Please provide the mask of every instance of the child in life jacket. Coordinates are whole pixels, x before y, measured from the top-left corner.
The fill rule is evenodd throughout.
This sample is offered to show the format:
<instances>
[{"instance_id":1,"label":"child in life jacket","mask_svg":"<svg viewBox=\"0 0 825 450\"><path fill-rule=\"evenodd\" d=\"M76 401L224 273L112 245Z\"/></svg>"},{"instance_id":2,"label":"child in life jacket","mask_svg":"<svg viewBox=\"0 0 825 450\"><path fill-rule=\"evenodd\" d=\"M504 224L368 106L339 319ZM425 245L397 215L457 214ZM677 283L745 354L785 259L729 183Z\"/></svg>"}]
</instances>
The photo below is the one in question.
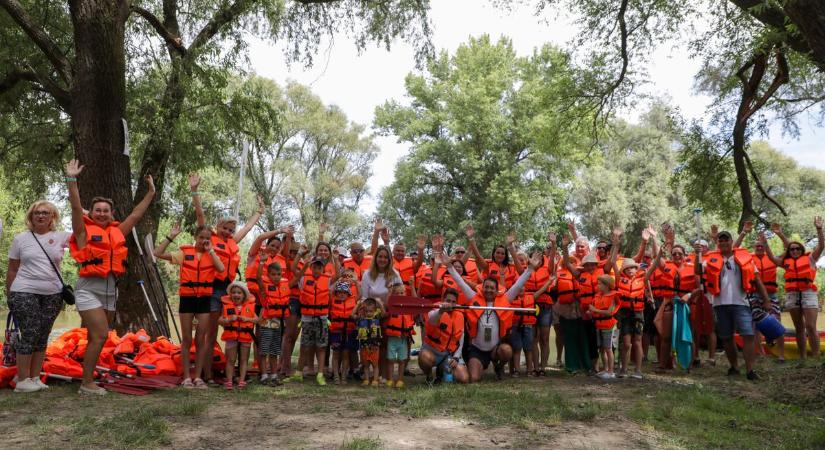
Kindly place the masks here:
<instances>
[{"instance_id":1,"label":"child in life jacket","mask_svg":"<svg viewBox=\"0 0 825 450\"><path fill-rule=\"evenodd\" d=\"M385 322L384 331L387 337L387 360L389 364L389 369L390 375L387 383L387 387L403 388L404 384L403 377L409 355L409 345L414 333L414 319L412 315L402 314L390 314ZM406 295L406 290L404 286L400 284L393 287L392 294L401 296ZM409 284L409 288L412 296L418 296L414 286L415 278L411 277ZM397 373L393 370L397 366Z\"/></svg>"},{"instance_id":2,"label":"child in life jacket","mask_svg":"<svg viewBox=\"0 0 825 450\"><path fill-rule=\"evenodd\" d=\"M355 322L361 362L364 374L363 386L367 386L371 384L374 386L379 386L379 354L382 337L381 330L381 320L385 313L381 302L373 298L366 298L357 305L353 312L352 317Z\"/></svg>"},{"instance_id":3,"label":"child in life jacket","mask_svg":"<svg viewBox=\"0 0 825 450\"><path fill-rule=\"evenodd\" d=\"M245 381L250 350L254 335L254 327L260 321L255 312L255 301L244 282L236 281L227 286L228 295L222 297L222 314L218 322L224 329L221 338L224 343L226 358L226 375L227 379L224 385L227 390L233 390L233 379L235 363L239 355L239 373L237 387L242 390L246 385Z\"/></svg>"},{"instance_id":4,"label":"child in life jacket","mask_svg":"<svg viewBox=\"0 0 825 450\"><path fill-rule=\"evenodd\" d=\"M607 275L601 275L597 278L598 292L589 307L589 311L593 314L597 335L597 344L602 357L605 362L605 371L597 373L597 376L602 379L615 379L614 366L613 342L612 338L617 322L615 315L619 307L614 277Z\"/></svg>"},{"instance_id":5,"label":"child in life jacket","mask_svg":"<svg viewBox=\"0 0 825 450\"><path fill-rule=\"evenodd\" d=\"M286 322L290 316L289 301L291 288L297 285L297 280L288 281L283 275L284 266L279 262L272 262L266 266L267 276L263 277L263 271L268 257L264 252L260 252L260 262L257 269L256 276L261 307L260 334L259 347L261 362L261 382L277 386L282 384L278 376L281 361L283 333L286 327Z\"/></svg>"},{"instance_id":6,"label":"child in life jacket","mask_svg":"<svg viewBox=\"0 0 825 450\"><path fill-rule=\"evenodd\" d=\"M352 317L353 311L357 303L357 287L353 270L348 268L342 275L341 279L335 284L330 311L330 346L332 353L332 360L331 367L335 384L345 383L350 366L351 354L357 353L357 336L355 328L355 323Z\"/></svg>"}]
</instances>

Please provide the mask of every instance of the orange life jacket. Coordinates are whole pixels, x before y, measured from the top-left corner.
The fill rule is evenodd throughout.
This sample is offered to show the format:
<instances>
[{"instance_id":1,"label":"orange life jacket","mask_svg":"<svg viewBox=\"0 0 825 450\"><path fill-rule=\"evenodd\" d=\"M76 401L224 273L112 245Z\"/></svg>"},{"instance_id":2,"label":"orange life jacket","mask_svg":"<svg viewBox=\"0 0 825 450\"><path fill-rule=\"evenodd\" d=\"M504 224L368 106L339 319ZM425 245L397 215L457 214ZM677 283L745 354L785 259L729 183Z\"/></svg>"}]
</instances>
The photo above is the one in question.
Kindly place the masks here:
<instances>
[{"instance_id":1,"label":"orange life jacket","mask_svg":"<svg viewBox=\"0 0 825 450\"><path fill-rule=\"evenodd\" d=\"M531 326L535 325L537 321L536 313L534 310L529 312L525 311L514 311L513 326ZM536 304L534 295L531 293L522 293L510 306L521 308L529 308L534 309Z\"/></svg>"},{"instance_id":2,"label":"orange life jacket","mask_svg":"<svg viewBox=\"0 0 825 450\"><path fill-rule=\"evenodd\" d=\"M637 312L643 311L645 303L645 280L643 271L637 271L636 275L632 278L628 278L623 275L619 277L617 286L621 301L620 305L620 309L630 309Z\"/></svg>"},{"instance_id":3,"label":"orange life jacket","mask_svg":"<svg viewBox=\"0 0 825 450\"><path fill-rule=\"evenodd\" d=\"M442 288L442 292L448 288L455 289L458 293L457 304L462 305L468 304L466 297L463 292L461 288L458 284L448 272L445 272L442 277L442 281L443 283Z\"/></svg>"},{"instance_id":4,"label":"orange life jacket","mask_svg":"<svg viewBox=\"0 0 825 450\"><path fill-rule=\"evenodd\" d=\"M366 254L360 264L356 262L353 258L348 258L344 260L343 267L352 269L355 273L358 280L361 281L364 272L368 271L371 265L372 261L372 256Z\"/></svg>"},{"instance_id":5,"label":"orange life jacket","mask_svg":"<svg viewBox=\"0 0 825 450\"><path fill-rule=\"evenodd\" d=\"M683 295L692 292L695 288L696 282L693 264L685 261L680 267L671 261L666 261L665 265L658 267L656 271L651 275L650 280L651 287L654 297L661 298L671 298L675 295Z\"/></svg>"},{"instance_id":6,"label":"orange life jacket","mask_svg":"<svg viewBox=\"0 0 825 450\"><path fill-rule=\"evenodd\" d=\"M721 279L722 269L725 263L725 259L719 251L707 252L703 259L706 263L705 283L708 293L715 295L719 295L721 291ZM739 266L741 274L741 283L743 290L747 293L751 293L755 292L754 281L755 283L755 266L751 255L747 250L740 248L733 249L735 263Z\"/></svg>"},{"instance_id":7,"label":"orange life jacket","mask_svg":"<svg viewBox=\"0 0 825 450\"><path fill-rule=\"evenodd\" d=\"M419 297L435 302L440 300L442 290L433 283L432 278L432 267L423 263L416 275L417 283L417 292ZM438 277L442 277L447 271L444 266L440 266L437 275ZM405 286L409 289L408 285Z\"/></svg>"},{"instance_id":8,"label":"orange life jacket","mask_svg":"<svg viewBox=\"0 0 825 450\"><path fill-rule=\"evenodd\" d=\"M300 285L296 284L295 286L291 287L290 296L297 299L300 298L301 292ZM296 275L292 270L286 270L286 277L291 283ZM299 260L298 263L298 272L302 271L304 266L303 261ZM291 267L293 260L287 258L288 267L292 268Z\"/></svg>"},{"instance_id":9,"label":"orange life jacket","mask_svg":"<svg viewBox=\"0 0 825 450\"><path fill-rule=\"evenodd\" d=\"M594 313L594 319L596 328L602 330L608 330L613 328L617 322L615 316L620 308L619 302L617 300L617 291L613 291L607 294L603 294L600 292L595 296L593 304L596 309L610 311L610 314L605 315L598 313ZM610 305L616 303L614 304L612 310Z\"/></svg>"},{"instance_id":10,"label":"orange life jacket","mask_svg":"<svg viewBox=\"0 0 825 450\"><path fill-rule=\"evenodd\" d=\"M504 338L509 332L513 318L513 311L493 310L494 311L484 310L465 310L465 319L467 326L467 330L471 339L476 337L478 329L477 328L478 321L482 314L493 313L497 315L499 320L499 337ZM500 307L512 307L505 294L500 294L495 297L493 306ZM488 305L481 293L477 293L470 301L470 305L475 306L484 306Z\"/></svg>"},{"instance_id":11,"label":"orange life jacket","mask_svg":"<svg viewBox=\"0 0 825 450\"><path fill-rule=\"evenodd\" d=\"M777 267L767 254L760 256L753 254L753 260L758 270L760 278L768 293L776 293L778 289L777 280ZM788 290L787 285L784 289Z\"/></svg>"},{"instance_id":12,"label":"orange life jacket","mask_svg":"<svg viewBox=\"0 0 825 450\"><path fill-rule=\"evenodd\" d=\"M476 261L473 259L468 259L464 264L466 272L466 276L470 279L475 283L478 283L480 280L480 273Z\"/></svg>"},{"instance_id":13,"label":"orange life jacket","mask_svg":"<svg viewBox=\"0 0 825 450\"><path fill-rule=\"evenodd\" d=\"M354 309L357 303L358 296L357 291L357 286L353 285L350 288L352 294L343 300L338 300L337 295L333 295L331 302L330 315L330 332L345 332L349 333L355 329L355 323L351 316Z\"/></svg>"},{"instance_id":14,"label":"orange life jacket","mask_svg":"<svg viewBox=\"0 0 825 450\"><path fill-rule=\"evenodd\" d=\"M303 282L303 287L301 293L300 300L301 314L305 316L325 316L329 314L330 296L330 277L326 274L322 273L317 279L310 274L304 275Z\"/></svg>"},{"instance_id":15,"label":"orange life jacket","mask_svg":"<svg viewBox=\"0 0 825 450\"><path fill-rule=\"evenodd\" d=\"M289 281L290 279L291 270L287 263L285 258L280 254L273 255L267 255L262 272L262 280L265 285L272 283L268 275L268 266L271 264L276 262L280 264L282 268L282 277ZM257 270L260 263L260 253L247 264L245 271L245 277L249 291L254 295L259 298L257 274ZM263 246L260 251L264 251Z\"/></svg>"},{"instance_id":16,"label":"orange life jacket","mask_svg":"<svg viewBox=\"0 0 825 450\"><path fill-rule=\"evenodd\" d=\"M216 271L211 256L206 252L201 253L199 259L195 247L190 245L182 245L179 250L183 253L183 260L180 265L179 288L179 296L184 297L207 297L211 295L213 291L213 284L216 275Z\"/></svg>"},{"instance_id":17,"label":"orange life jacket","mask_svg":"<svg viewBox=\"0 0 825 450\"><path fill-rule=\"evenodd\" d=\"M85 225L86 239L86 246L79 249L74 233L70 238L70 254L80 266L79 277L93 277L106 278L111 272L115 277L124 274L126 270L125 264L128 254L125 238L118 227L119 223L113 221L104 229L87 216L83 215L83 220Z\"/></svg>"},{"instance_id":18,"label":"orange life jacket","mask_svg":"<svg viewBox=\"0 0 825 450\"><path fill-rule=\"evenodd\" d=\"M236 341L244 343L249 343L253 342L254 330L255 323L251 322L246 322L237 320L223 326L224 331L221 335L221 341ZM255 303L253 299L249 299L238 307L231 299L229 295L221 297L223 308L222 314L223 318L227 318L231 316L239 316L248 319L255 318Z\"/></svg>"},{"instance_id":19,"label":"orange life jacket","mask_svg":"<svg viewBox=\"0 0 825 450\"><path fill-rule=\"evenodd\" d=\"M577 288L577 296L583 306L591 304L598 290L598 277L604 274L603 270L596 268L592 273L582 270L581 270L577 279L576 278Z\"/></svg>"},{"instance_id":20,"label":"orange life jacket","mask_svg":"<svg viewBox=\"0 0 825 450\"><path fill-rule=\"evenodd\" d=\"M434 349L439 352L447 352L451 354L456 351L463 337L465 326L465 321L464 314L458 311L452 311L448 312L443 312L437 325L430 324L429 317L425 317L425 334L422 341Z\"/></svg>"},{"instance_id":21,"label":"orange life jacket","mask_svg":"<svg viewBox=\"0 0 825 450\"><path fill-rule=\"evenodd\" d=\"M533 271L527 279L524 286L524 292L526 293L533 294L544 286L550 278L550 273L547 265L543 265L536 270ZM552 305L553 301L549 293L550 287L542 295L535 299L535 303L541 304Z\"/></svg>"},{"instance_id":22,"label":"orange life jacket","mask_svg":"<svg viewBox=\"0 0 825 450\"><path fill-rule=\"evenodd\" d=\"M414 334L414 321L412 316L404 314L399 315L395 314L390 314L385 322L384 329L384 335L398 337L406 336L410 336Z\"/></svg>"},{"instance_id":23,"label":"orange life jacket","mask_svg":"<svg viewBox=\"0 0 825 450\"><path fill-rule=\"evenodd\" d=\"M816 292L817 288L814 283L816 274L816 268L811 266L810 261L810 253L807 253L795 259L789 257L783 260L785 287L786 292L790 291L797 292L812 290Z\"/></svg>"},{"instance_id":24,"label":"orange life jacket","mask_svg":"<svg viewBox=\"0 0 825 450\"><path fill-rule=\"evenodd\" d=\"M398 272L400 277L402 281L407 287L407 294L409 294L409 290L408 283L410 279L416 275L413 270L414 264L414 260L410 257L404 257L400 262L393 257L391 259L394 269Z\"/></svg>"},{"instance_id":25,"label":"orange life jacket","mask_svg":"<svg viewBox=\"0 0 825 450\"><path fill-rule=\"evenodd\" d=\"M502 268L496 263L491 260L486 260L487 264L487 268L483 273L483 278L495 278L501 284L500 274L502 270L505 275L505 282L504 284L507 290L515 283L518 277L518 274L513 265L509 263L506 267Z\"/></svg>"},{"instance_id":26,"label":"orange life jacket","mask_svg":"<svg viewBox=\"0 0 825 450\"><path fill-rule=\"evenodd\" d=\"M572 274L569 270L559 268L557 271L557 280L556 285L553 291L556 297L556 301L562 304L568 304L573 303L578 293L577 284Z\"/></svg>"},{"instance_id":27,"label":"orange life jacket","mask_svg":"<svg viewBox=\"0 0 825 450\"><path fill-rule=\"evenodd\" d=\"M261 313L263 318L267 319L276 318L281 319L289 317L289 298L290 292L289 283L286 279L282 277L277 284L270 282L263 282L266 290L265 294L262 298L261 304L262 308Z\"/></svg>"},{"instance_id":28,"label":"orange life jacket","mask_svg":"<svg viewBox=\"0 0 825 450\"><path fill-rule=\"evenodd\" d=\"M211 241L212 247L219 258L225 267L224 271L216 274L216 280L228 283L234 281L240 262L240 250L235 240L231 237L225 240L213 233L211 237Z\"/></svg>"}]
</instances>

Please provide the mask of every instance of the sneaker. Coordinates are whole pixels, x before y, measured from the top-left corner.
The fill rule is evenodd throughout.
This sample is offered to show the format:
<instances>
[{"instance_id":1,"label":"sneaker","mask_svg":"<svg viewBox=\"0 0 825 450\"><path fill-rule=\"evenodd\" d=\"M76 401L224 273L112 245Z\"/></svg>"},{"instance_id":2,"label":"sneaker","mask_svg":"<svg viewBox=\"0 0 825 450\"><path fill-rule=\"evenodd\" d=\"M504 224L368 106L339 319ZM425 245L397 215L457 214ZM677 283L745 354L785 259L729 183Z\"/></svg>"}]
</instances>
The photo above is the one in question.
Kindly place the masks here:
<instances>
[{"instance_id":1,"label":"sneaker","mask_svg":"<svg viewBox=\"0 0 825 450\"><path fill-rule=\"evenodd\" d=\"M627 375L626 371L621 371L616 375L618 379L619 378L626 378L627 376Z\"/></svg>"},{"instance_id":2,"label":"sneaker","mask_svg":"<svg viewBox=\"0 0 825 450\"><path fill-rule=\"evenodd\" d=\"M404 388L404 382L403 380L399 380L395 383L394 387L397 389L401 389Z\"/></svg>"},{"instance_id":3,"label":"sneaker","mask_svg":"<svg viewBox=\"0 0 825 450\"><path fill-rule=\"evenodd\" d=\"M41 379L39 378L30 378L42 389L40 390L44 390L49 389L49 386L47 384L43 383Z\"/></svg>"},{"instance_id":4,"label":"sneaker","mask_svg":"<svg viewBox=\"0 0 825 450\"><path fill-rule=\"evenodd\" d=\"M78 391L79 394L86 395L93 395L102 396L107 394L107 391L104 389L99 387L95 388L91 388L81 385Z\"/></svg>"},{"instance_id":5,"label":"sneaker","mask_svg":"<svg viewBox=\"0 0 825 450\"><path fill-rule=\"evenodd\" d=\"M641 372L636 372L634 373L633 374L629 376L634 379L639 379L639 380L643 379L643 376Z\"/></svg>"},{"instance_id":6,"label":"sneaker","mask_svg":"<svg viewBox=\"0 0 825 450\"><path fill-rule=\"evenodd\" d=\"M260 382L262 383L266 383L270 378L269 374L262 374L260 377Z\"/></svg>"},{"instance_id":7,"label":"sneaker","mask_svg":"<svg viewBox=\"0 0 825 450\"><path fill-rule=\"evenodd\" d=\"M752 381L756 381L760 379L760 378L754 370L752 370L748 372L746 376L748 380Z\"/></svg>"},{"instance_id":8,"label":"sneaker","mask_svg":"<svg viewBox=\"0 0 825 450\"><path fill-rule=\"evenodd\" d=\"M361 382L362 386L369 386L370 384L370 380L366 378Z\"/></svg>"},{"instance_id":9,"label":"sneaker","mask_svg":"<svg viewBox=\"0 0 825 450\"><path fill-rule=\"evenodd\" d=\"M614 373L609 373L608 372L606 380L607 379L616 379L616 374Z\"/></svg>"},{"instance_id":10,"label":"sneaker","mask_svg":"<svg viewBox=\"0 0 825 450\"><path fill-rule=\"evenodd\" d=\"M392 379L386 381L386 386L390 388L393 388L395 384L395 383Z\"/></svg>"},{"instance_id":11,"label":"sneaker","mask_svg":"<svg viewBox=\"0 0 825 450\"><path fill-rule=\"evenodd\" d=\"M283 381L287 380L291 381L302 382L303 380L303 373L299 371L295 371L292 376Z\"/></svg>"},{"instance_id":12,"label":"sneaker","mask_svg":"<svg viewBox=\"0 0 825 450\"><path fill-rule=\"evenodd\" d=\"M325 377L323 373L318 373L316 376L316 381L319 386L326 386L326 381Z\"/></svg>"},{"instance_id":13,"label":"sneaker","mask_svg":"<svg viewBox=\"0 0 825 450\"><path fill-rule=\"evenodd\" d=\"M27 378L22 381L17 382L15 387L14 392L23 393L28 393L35 392L41 390L40 386L31 378Z\"/></svg>"},{"instance_id":14,"label":"sneaker","mask_svg":"<svg viewBox=\"0 0 825 450\"><path fill-rule=\"evenodd\" d=\"M730 376L736 376L740 375L740 371L736 368L732 367L730 367L727 372L727 375Z\"/></svg>"},{"instance_id":15,"label":"sneaker","mask_svg":"<svg viewBox=\"0 0 825 450\"><path fill-rule=\"evenodd\" d=\"M599 372L596 376L600 379L604 380L612 378L615 378L610 376L612 374L608 374L607 372Z\"/></svg>"}]
</instances>

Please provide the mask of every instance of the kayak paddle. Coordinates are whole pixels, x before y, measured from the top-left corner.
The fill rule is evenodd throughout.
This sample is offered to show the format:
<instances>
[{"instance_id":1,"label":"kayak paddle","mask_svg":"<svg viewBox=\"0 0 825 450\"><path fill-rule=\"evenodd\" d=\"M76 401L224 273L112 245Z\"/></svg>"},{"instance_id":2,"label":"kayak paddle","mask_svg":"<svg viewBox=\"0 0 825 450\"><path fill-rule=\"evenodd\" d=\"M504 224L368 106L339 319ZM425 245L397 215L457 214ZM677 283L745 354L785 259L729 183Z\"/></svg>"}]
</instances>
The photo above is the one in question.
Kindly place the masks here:
<instances>
[{"instance_id":1,"label":"kayak paddle","mask_svg":"<svg viewBox=\"0 0 825 450\"><path fill-rule=\"evenodd\" d=\"M388 300L388 312L391 314L422 314L439 307L439 303L434 303L429 300L417 297L407 296L390 296ZM532 308L505 307L487 306L460 305L455 304L452 309L461 310L494 310L503 311L532 312L538 314L538 307Z\"/></svg>"}]
</instances>

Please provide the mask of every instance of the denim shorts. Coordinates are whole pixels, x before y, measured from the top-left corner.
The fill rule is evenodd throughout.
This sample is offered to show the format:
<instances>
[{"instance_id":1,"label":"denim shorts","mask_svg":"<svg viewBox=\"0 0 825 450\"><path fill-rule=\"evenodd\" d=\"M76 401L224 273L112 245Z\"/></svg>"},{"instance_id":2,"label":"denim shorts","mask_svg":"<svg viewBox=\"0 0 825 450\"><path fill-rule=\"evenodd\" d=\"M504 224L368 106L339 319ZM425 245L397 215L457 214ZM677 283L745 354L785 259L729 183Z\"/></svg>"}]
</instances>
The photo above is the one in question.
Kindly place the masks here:
<instances>
[{"instance_id":1,"label":"denim shorts","mask_svg":"<svg viewBox=\"0 0 825 450\"><path fill-rule=\"evenodd\" d=\"M750 307L742 305L722 305L713 307L716 318L716 332L719 339L729 339L734 336L734 331L743 336L754 336L754 330L751 310Z\"/></svg>"},{"instance_id":2,"label":"denim shorts","mask_svg":"<svg viewBox=\"0 0 825 450\"><path fill-rule=\"evenodd\" d=\"M533 326L514 326L510 331L509 340L510 344L514 351L519 351L523 349L525 352L529 352L533 350L534 332Z\"/></svg>"},{"instance_id":3,"label":"denim shorts","mask_svg":"<svg viewBox=\"0 0 825 450\"><path fill-rule=\"evenodd\" d=\"M223 281L215 280L213 283L213 291L210 300L210 312L222 312L222 303L221 298L227 294L228 281Z\"/></svg>"},{"instance_id":4,"label":"denim shorts","mask_svg":"<svg viewBox=\"0 0 825 450\"><path fill-rule=\"evenodd\" d=\"M537 327L550 327L553 322L553 312L552 305L541 303L539 306L539 313L537 317Z\"/></svg>"}]
</instances>

